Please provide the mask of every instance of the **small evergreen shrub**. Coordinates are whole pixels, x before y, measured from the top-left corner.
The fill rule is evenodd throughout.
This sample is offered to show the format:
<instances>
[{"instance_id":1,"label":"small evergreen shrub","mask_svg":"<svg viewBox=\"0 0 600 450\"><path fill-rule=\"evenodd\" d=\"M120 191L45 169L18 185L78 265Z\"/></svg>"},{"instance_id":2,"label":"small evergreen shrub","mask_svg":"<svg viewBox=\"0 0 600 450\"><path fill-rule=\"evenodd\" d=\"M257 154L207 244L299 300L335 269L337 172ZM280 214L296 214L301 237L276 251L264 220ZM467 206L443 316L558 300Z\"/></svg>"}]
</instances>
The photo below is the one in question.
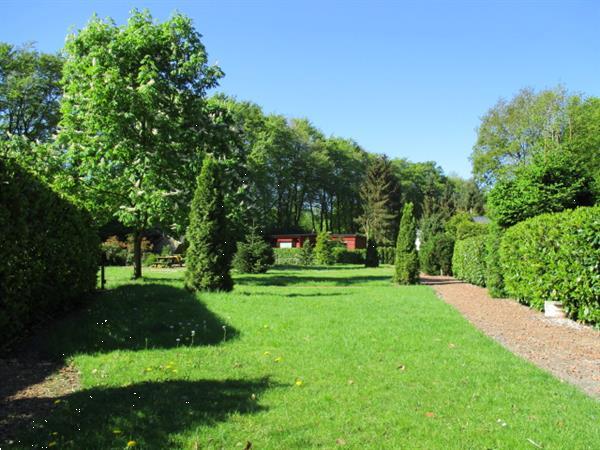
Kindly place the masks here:
<instances>
[{"instance_id":1,"label":"small evergreen shrub","mask_svg":"<svg viewBox=\"0 0 600 450\"><path fill-rule=\"evenodd\" d=\"M413 204L410 202L404 205L402 216L400 223L396 249L394 282L401 284L414 284L418 283L419 277L419 265L418 256L415 244L416 238L416 223L413 211Z\"/></svg>"},{"instance_id":2,"label":"small evergreen shrub","mask_svg":"<svg viewBox=\"0 0 600 450\"><path fill-rule=\"evenodd\" d=\"M239 242L237 246L237 251L233 260L233 268L240 273L266 273L269 268L274 264L275 260L273 249L261 236L257 234L256 230L252 229L248 235L245 242Z\"/></svg>"},{"instance_id":3,"label":"small evergreen shrub","mask_svg":"<svg viewBox=\"0 0 600 450\"><path fill-rule=\"evenodd\" d=\"M543 301L561 301L568 316L574 319L595 324L600 324L600 206L594 206L541 215L524 221L506 230L500 242L500 262L507 294L537 309L543 308Z\"/></svg>"},{"instance_id":4,"label":"small evergreen shrub","mask_svg":"<svg viewBox=\"0 0 600 450\"><path fill-rule=\"evenodd\" d=\"M100 260L100 241L89 214L55 192L47 185L10 158L0 158L0 233L2 240L0 247L0 347L37 321L46 320L55 313L70 309L96 288L98 267Z\"/></svg>"},{"instance_id":5,"label":"small evergreen shrub","mask_svg":"<svg viewBox=\"0 0 600 450\"><path fill-rule=\"evenodd\" d=\"M466 282L484 287L485 286L486 264L486 236L483 235L479 236L475 236L460 240L455 243L452 261L452 270L455 277Z\"/></svg>"},{"instance_id":6,"label":"small evergreen shrub","mask_svg":"<svg viewBox=\"0 0 600 450\"><path fill-rule=\"evenodd\" d=\"M186 256L186 266L185 281L187 289L201 291L230 291L233 287L233 281L230 274L231 262L233 254L232 249L230 227L224 203L223 187L218 163L212 155L207 155L204 160L200 174L197 181L197 186L191 206L190 217L190 222L187 232L187 238L189 245Z\"/></svg>"},{"instance_id":7,"label":"small evergreen shrub","mask_svg":"<svg viewBox=\"0 0 600 450\"><path fill-rule=\"evenodd\" d=\"M379 267L379 261L377 249L377 245L373 239L368 239L366 245L366 251L364 261L365 267Z\"/></svg>"},{"instance_id":8,"label":"small evergreen shrub","mask_svg":"<svg viewBox=\"0 0 600 450\"><path fill-rule=\"evenodd\" d=\"M313 264L314 260L314 247L310 239L306 239L303 243L300 254L300 264L304 266L309 266Z\"/></svg>"},{"instance_id":9,"label":"small evergreen shrub","mask_svg":"<svg viewBox=\"0 0 600 450\"><path fill-rule=\"evenodd\" d=\"M503 229L498 224L492 223L489 228L489 232L486 239L486 269L485 280L489 295L494 298L500 298L506 296L502 271L500 260L500 245L503 233Z\"/></svg>"},{"instance_id":10,"label":"small evergreen shrub","mask_svg":"<svg viewBox=\"0 0 600 450\"><path fill-rule=\"evenodd\" d=\"M303 249L299 248L274 248L275 262L276 265L303 265L302 253Z\"/></svg>"},{"instance_id":11,"label":"small evergreen shrub","mask_svg":"<svg viewBox=\"0 0 600 450\"><path fill-rule=\"evenodd\" d=\"M331 234L327 231L323 231L318 234L316 240L315 250L314 250L315 262L322 265L333 265L335 262L335 257L333 253L333 249L335 245L331 238Z\"/></svg>"}]
</instances>

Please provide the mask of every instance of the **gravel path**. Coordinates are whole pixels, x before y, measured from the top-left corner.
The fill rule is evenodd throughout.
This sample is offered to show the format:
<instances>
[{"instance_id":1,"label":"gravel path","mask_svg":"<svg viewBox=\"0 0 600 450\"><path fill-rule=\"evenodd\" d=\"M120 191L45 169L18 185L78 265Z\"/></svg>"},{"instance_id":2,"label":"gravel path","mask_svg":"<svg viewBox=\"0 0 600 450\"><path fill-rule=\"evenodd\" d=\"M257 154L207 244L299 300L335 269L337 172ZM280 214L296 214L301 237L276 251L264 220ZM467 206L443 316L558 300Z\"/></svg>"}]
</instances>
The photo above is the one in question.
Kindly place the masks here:
<instances>
[{"instance_id":1,"label":"gravel path","mask_svg":"<svg viewBox=\"0 0 600 450\"><path fill-rule=\"evenodd\" d=\"M575 385L590 395L600 399L600 332L590 327L581 325L568 319L550 319L545 317L543 313L533 310L510 299L492 299L484 288L461 282L450 277L421 275L421 282L432 287L443 300L454 307L480 330L500 343L512 352L528 360L559 378Z\"/></svg>"}]
</instances>

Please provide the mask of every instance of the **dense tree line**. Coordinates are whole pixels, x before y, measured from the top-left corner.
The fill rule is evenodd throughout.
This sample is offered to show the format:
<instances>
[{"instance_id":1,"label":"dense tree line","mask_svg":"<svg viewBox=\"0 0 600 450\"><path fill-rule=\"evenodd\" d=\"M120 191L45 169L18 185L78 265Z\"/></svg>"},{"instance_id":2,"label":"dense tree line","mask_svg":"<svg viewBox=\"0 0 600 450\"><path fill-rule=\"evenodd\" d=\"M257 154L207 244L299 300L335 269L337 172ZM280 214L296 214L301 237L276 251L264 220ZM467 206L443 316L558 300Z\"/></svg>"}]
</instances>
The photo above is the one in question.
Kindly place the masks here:
<instances>
[{"instance_id":1,"label":"dense tree line","mask_svg":"<svg viewBox=\"0 0 600 450\"><path fill-rule=\"evenodd\" d=\"M387 244L396 242L403 204L411 202L417 219L437 209L450 216L455 210L481 212L484 202L475 183L446 175L434 162L414 163L404 159L393 159L367 152L351 139L325 135L308 120L264 113L259 105L219 94L208 96L224 74L219 67L207 64L207 52L190 19L178 13L163 23L156 22L147 11L134 11L126 24L120 26L108 19L93 18L83 29L69 35L61 55L42 54L31 47L0 46L0 155L17 159L58 190L92 212L98 226L116 219L134 233L136 277L141 274L140 243L146 230L156 227L181 237L188 226L190 205L202 163L208 153L214 156L222 176L223 201L234 240L242 240L251 224L264 234L303 231L358 232L373 234L373 244ZM368 202L372 182L381 183L377 206Z\"/></svg>"}]
</instances>

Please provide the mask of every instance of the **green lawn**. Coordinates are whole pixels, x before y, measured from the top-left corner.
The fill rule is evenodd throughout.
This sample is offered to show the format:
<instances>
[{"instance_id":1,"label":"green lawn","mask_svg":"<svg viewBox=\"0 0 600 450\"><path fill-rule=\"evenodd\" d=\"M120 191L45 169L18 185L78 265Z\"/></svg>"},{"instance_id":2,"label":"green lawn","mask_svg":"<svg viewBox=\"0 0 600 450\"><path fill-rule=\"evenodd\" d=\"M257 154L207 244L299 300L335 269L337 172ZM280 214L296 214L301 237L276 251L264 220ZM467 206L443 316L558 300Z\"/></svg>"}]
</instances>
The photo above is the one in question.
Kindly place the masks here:
<instances>
[{"instance_id":1,"label":"green lawn","mask_svg":"<svg viewBox=\"0 0 600 450\"><path fill-rule=\"evenodd\" d=\"M194 295L184 291L179 270L146 270L144 282L130 283L131 268L110 268L107 275L109 289L89 306L49 331L39 342L51 354L71 360L80 371L83 390L60 399L42 427L26 433L21 440L24 447L40 447L56 441L58 448L92 449L125 448L129 440L136 441L136 448L163 449L244 448L249 441L256 448L396 448L419 449L474 448L482 449L597 448L600 442L600 403L515 356L480 333L427 287L396 287L390 283L391 268L369 269L350 267L317 270L279 269L260 276L237 276L234 292Z\"/></svg>"}]
</instances>

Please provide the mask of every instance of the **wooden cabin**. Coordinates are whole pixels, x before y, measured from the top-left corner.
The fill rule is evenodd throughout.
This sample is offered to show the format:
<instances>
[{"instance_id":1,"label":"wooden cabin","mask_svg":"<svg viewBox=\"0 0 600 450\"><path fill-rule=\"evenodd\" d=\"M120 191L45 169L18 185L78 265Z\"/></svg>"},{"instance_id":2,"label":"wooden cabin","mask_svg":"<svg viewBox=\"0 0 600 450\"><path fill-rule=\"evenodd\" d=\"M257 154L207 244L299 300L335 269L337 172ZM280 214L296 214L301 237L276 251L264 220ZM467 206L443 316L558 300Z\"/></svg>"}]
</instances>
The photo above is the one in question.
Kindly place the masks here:
<instances>
[{"instance_id":1,"label":"wooden cabin","mask_svg":"<svg viewBox=\"0 0 600 450\"><path fill-rule=\"evenodd\" d=\"M313 233L297 233L295 234L280 234L271 236L271 245L275 248L301 248L305 240L310 240L314 246L317 234ZM342 243L350 250L366 248L366 239L364 236L357 234L331 234L331 239Z\"/></svg>"}]
</instances>

